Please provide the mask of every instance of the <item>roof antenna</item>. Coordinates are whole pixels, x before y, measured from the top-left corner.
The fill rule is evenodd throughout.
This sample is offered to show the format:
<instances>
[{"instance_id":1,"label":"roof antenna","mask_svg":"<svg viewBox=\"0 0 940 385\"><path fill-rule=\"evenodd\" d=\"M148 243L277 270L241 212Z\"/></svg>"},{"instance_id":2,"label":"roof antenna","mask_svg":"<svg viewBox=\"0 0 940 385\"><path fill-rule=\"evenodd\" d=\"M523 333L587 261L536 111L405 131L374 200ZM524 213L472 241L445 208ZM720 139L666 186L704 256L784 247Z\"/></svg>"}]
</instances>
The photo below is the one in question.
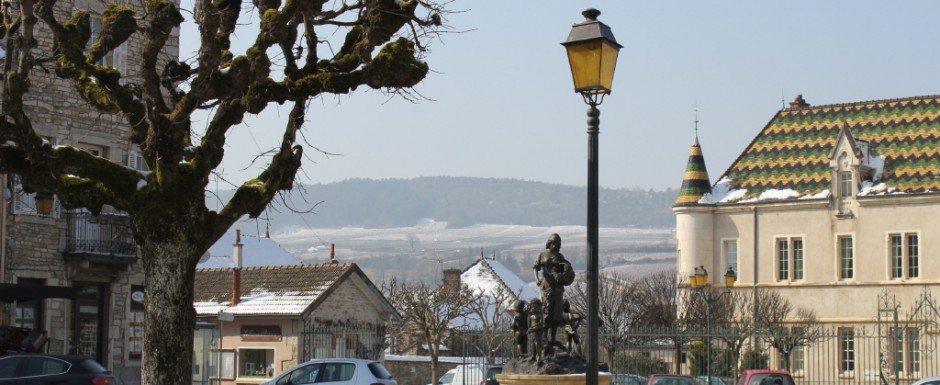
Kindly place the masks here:
<instances>
[{"instance_id":1,"label":"roof antenna","mask_svg":"<svg viewBox=\"0 0 940 385\"><path fill-rule=\"evenodd\" d=\"M781 90L781 110L786 109L785 94L783 90Z\"/></svg>"}]
</instances>

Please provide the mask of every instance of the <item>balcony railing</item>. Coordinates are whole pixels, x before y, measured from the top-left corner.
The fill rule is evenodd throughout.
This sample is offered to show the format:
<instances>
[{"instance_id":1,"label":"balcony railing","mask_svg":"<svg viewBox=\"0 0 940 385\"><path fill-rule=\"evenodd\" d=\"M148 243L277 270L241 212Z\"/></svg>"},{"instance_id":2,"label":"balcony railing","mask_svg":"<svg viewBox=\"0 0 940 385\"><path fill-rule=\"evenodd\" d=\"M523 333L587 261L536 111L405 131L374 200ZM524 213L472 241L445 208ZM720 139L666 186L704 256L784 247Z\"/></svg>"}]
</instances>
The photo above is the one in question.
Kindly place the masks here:
<instances>
[{"instance_id":1,"label":"balcony railing","mask_svg":"<svg viewBox=\"0 0 940 385\"><path fill-rule=\"evenodd\" d=\"M96 216L86 211L64 213L67 223L67 230L65 250L65 256L74 258L91 260L108 263L132 263L136 260L137 252L137 247L132 234L129 215L121 213L103 213Z\"/></svg>"}]
</instances>

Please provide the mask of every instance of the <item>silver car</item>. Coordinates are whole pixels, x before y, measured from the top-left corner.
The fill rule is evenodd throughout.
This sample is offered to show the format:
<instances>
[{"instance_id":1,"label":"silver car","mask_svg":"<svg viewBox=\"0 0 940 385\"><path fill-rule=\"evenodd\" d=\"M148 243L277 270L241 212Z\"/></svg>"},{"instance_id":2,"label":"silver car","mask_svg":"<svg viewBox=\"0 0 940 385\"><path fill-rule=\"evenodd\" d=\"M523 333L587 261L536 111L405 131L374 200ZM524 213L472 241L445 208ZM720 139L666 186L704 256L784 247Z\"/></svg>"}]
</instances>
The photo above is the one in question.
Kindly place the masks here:
<instances>
[{"instance_id":1,"label":"silver car","mask_svg":"<svg viewBox=\"0 0 940 385\"><path fill-rule=\"evenodd\" d=\"M388 385L398 385L396 381L380 362L372 360L345 358L329 358L325 359L316 359L301 363L263 385L295 385L329 383L333 385L373 385L377 384Z\"/></svg>"}]
</instances>

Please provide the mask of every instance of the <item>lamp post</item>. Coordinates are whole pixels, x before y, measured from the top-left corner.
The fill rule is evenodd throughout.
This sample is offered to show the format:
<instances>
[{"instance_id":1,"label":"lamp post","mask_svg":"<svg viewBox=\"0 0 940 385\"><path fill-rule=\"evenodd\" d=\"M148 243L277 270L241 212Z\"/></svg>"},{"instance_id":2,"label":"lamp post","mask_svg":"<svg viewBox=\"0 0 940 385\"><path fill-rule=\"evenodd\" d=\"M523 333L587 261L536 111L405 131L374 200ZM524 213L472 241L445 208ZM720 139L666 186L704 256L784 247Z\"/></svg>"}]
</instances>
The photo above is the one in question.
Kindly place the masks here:
<instances>
[{"instance_id":1,"label":"lamp post","mask_svg":"<svg viewBox=\"0 0 940 385\"><path fill-rule=\"evenodd\" d=\"M693 289L700 294L706 305L706 371L707 385L712 385L711 372L711 309L713 304L719 300L726 294L730 292L737 278L733 269L730 266L724 276L726 290L714 295L708 290L708 273L704 266L700 266L694 269L694 273L690 277L690 284Z\"/></svg>"},{"instance_id":2,"label":"lamp post","mask_svg":"<svg viewBox=\"0 0 940 385\"><path fill-rule=\"evenodd\" d=\"M587 225L587 357L586 385L598 385L598 337L599 333L598 310L598 155L599 111L596 107L601 104L605 95L610 94L619 49L623 46L617 43L609 27L596 19L601 12L592 8L581 12L586 21L573 25L567 40L562 43L566 50L573 79L575 92L580 93L589 107L587 112L588 138Z\"/></svg>"}]
</instances>

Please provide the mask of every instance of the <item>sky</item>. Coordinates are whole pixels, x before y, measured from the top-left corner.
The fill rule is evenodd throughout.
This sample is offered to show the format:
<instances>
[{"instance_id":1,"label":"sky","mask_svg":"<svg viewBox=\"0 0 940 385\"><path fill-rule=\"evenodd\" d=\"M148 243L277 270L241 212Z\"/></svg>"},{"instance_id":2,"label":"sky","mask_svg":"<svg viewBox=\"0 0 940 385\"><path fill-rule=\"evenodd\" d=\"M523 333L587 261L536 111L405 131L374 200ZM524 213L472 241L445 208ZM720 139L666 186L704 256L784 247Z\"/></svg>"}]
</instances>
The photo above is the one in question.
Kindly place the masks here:
<instances>
[{"instance_id":1,"label":"sky","mask_svg":"<svg viewBox=\"0 0 940 385\"><path fill-rule=\"evenodd\" d=\"M322 95L312 101L304 131L307 158L297 180L309 184L336 182L352 178L388 179L439 176L507 178L582 186L586 185L587 163L586 105L574 90L564 49L561 45L585 8L598 8L621 46L612 92L600 107L599 182L603 188L667 189L680 187L689 151L697 132L713 184L776 113L800 93L811 106L940 94L938 1L715 1L685 0L665 1L455 0L447 6L459 12L445 16L451 30L432 40L426 59L432 71L414 90L424 98L415 102L363 87L348 95ZM254 157L278 142L289 107L276 105L233 131L221 171L226 181L237 183L258 175ZM195 26L188 19L181 32L181 58L194 51ZM251 41L255 34L242 32L238 37ZM217 188L232 188L220 181Z\"/></svg>"}]
</instances>

